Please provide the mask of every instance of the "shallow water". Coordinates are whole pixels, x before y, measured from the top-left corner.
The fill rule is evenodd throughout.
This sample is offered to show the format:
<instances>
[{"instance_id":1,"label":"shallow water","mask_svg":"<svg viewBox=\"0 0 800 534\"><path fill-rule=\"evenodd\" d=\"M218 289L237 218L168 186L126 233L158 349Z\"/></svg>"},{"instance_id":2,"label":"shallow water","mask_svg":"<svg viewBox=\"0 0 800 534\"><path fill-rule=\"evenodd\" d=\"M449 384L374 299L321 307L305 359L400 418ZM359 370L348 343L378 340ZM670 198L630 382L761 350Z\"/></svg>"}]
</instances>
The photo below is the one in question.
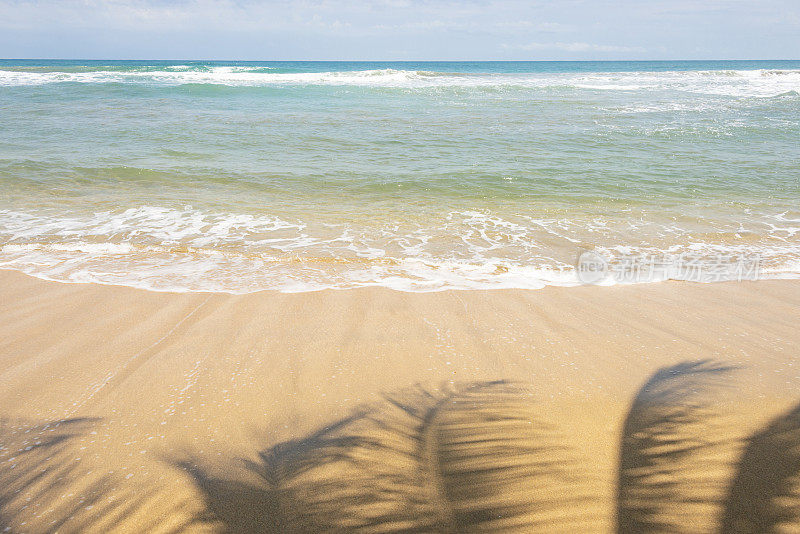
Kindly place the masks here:
<instances>
[{"instance_id":1,"label":"shallow water","mask_svg":"<svg viewBox=\"0 0 800 534\"><path fill-rule=\"evenodd\" d=\"M761 277L799 277L800 261L800 61L745 62L255 63L31 61L3 60L0 67L0 265L50 279L120 284L163 290L253 291L263 289L294 291L376 285L415 291L481 288L531 288L578 283L574 264L582 250L595 250L606 256L690 257L711 261L722 256L759 258ZM659 278L682 278L673 271Z\"/></svg>"}]
</instances>

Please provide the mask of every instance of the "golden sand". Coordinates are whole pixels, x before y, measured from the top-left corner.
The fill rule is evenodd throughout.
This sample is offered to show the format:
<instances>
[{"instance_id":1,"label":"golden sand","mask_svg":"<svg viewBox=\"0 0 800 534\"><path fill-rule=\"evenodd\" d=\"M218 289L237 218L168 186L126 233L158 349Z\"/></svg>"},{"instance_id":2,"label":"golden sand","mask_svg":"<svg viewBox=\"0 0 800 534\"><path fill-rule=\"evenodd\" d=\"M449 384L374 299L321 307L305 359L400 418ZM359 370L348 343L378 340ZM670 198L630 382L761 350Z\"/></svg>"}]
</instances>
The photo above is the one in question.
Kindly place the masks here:
<instances>
[{"instance_id":1,"label":"golden sand","mask_svg":"<svg viewBox=\"0 0 800 534\"><path fill-rule=\"evenodd\" d=\"M122 287L48 282L2 270L0 288L0 532L149 531L314 532L324 530L371 532L596 531L745 531L796 519L782 516L799 473L800 417L792 411L800 399L800 374L796 368L800 318L800 281L695 284L675 282L630 286L448 292L415 294L377 288L292 294L265 292L245 295L156 293Z\"/></svg>"}]
</instances>

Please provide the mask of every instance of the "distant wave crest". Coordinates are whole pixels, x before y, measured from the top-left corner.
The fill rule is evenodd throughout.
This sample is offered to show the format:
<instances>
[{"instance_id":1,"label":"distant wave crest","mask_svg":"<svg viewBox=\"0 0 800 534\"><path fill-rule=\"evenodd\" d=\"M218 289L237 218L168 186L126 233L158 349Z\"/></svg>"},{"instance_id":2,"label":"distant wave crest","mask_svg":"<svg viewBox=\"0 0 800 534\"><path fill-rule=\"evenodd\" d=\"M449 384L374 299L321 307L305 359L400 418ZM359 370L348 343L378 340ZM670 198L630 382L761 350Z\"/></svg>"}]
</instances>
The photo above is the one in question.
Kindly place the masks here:
<instances>
[{"instance_id":1,"label":"distant wave crest","mask_svg":"<svg viewBox=\"0 0 800 534\"><path fill-rule=\"evenodd\" d=\"M91 84L116 83L167 86L207 84L240 87L316 85L377 87L421 89L443 87L515 87L525 89L570 88L580 90L613 91L674 91L740 97L765 97L788 94L800 90L800 70L727 70L648 72L546 73L467 73L388 69L314 72L282 72L271 66L214 66L177 65L161 67L122 67L74 68L61 70L34 68L3 68L0 72L0 86L22 86L61 83L78 83Z\"/></svg>"}]
</instances>

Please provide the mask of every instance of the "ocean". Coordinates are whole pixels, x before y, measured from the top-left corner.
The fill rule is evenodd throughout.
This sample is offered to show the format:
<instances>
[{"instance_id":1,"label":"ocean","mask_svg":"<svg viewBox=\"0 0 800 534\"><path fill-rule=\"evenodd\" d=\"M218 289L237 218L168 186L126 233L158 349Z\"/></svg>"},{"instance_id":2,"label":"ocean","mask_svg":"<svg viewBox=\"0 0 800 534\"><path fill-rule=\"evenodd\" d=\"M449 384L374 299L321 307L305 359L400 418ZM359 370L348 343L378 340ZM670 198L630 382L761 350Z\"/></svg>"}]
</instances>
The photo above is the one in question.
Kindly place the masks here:
<instances>
[{"instance_id":1,"label":"ocean","mask_svg":"<svg viewBox=\"0 0 800 534\"><path fill-rule=\"evenodd\" d=\"M257 62L2 60L0 64L0 266L51 280L124 285L164 291L252 292L265 289L291 292L376 286L408 291L576 286L584 281L575 265L588 250L614 265L630 261L715 265L757 260L759 278L800 278L800 61L569 62ZM726 269L697 280L687 270L669 268L650 276L615 277L606 272L596 283L632 283L679 279L714 281L737 278L742 272Z\"/></svg>"}]
</instances>

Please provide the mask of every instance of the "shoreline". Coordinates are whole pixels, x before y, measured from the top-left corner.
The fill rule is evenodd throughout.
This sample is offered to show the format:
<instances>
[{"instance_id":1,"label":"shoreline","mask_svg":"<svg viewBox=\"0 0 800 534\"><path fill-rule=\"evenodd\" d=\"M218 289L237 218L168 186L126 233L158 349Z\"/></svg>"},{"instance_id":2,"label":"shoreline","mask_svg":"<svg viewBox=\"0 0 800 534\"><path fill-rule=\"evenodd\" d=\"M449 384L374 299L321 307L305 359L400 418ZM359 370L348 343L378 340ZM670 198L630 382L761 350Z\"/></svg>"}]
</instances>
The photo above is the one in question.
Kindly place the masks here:
<instances>
[{"instance_id":1,"label":"shoreline","mask_svg":"<svg viewBox=\"0 0 800 534\"><path fill-rule=\"evenodd\" d=\"M50 278L43 275L30 273L20 269L0 267L0 273L15 273L47 283L86 286L101 286L164 294L194 294L223 295L233 297L262 294L296 295L325 292L335 292L383 290L409 294L432 294L452 292L459 292L532 291L594 287L598 288L627 287L660 284L676 284L705 285L785 281L800 282L800 273L781 270L758 274L755 278L749 277L701 281L691 279L663 278L633 282L606 279L599 282L584 282L575 277L574 281L558 283L552 280L536 279L540 285L522 286L489 286L481 287L445 286L432 289L412 289L396 287L377 282L371 284L345 287L325 286L294 290L267 288L248 290L214 289L170 288L109 282L97 280L85 281ZM556 273L573 275L574 271L552 271Z\"/></svg>"},{"instance_id":2,"label":"shoreline","mask_svg":"<svg viewBox=\"0 0 800 534\"><path fill-rule=\"evenodd\" d=\"M614 473L621 428L638 390L660 368L706 359L736 368L717 401L735 423L725 427L749 435L799 401L796 347L800 346L800 280L771 280L701 284L680 282L519 290L507 289L413 293L377 288L290 293L267 291L245 294L155 292L119 286L48 282L13 271L0 270L0 413L6 443L77 424L83 427L58 442L65 458L78 456L66 489L50 496L36 480L0 507L0 523L46 525L61 518L68 529L102 530L111 513L98 505L89 509L60 494L82 494L108 478L97 502L129 501L130 494L148 498L115 520L118 531L137 531L157 517L160 529L183 524L186 530L256 530L257 523L233 525L225 510L252 502L262 490L240 460L256 461L260 452L313 435L316 431L371 406L384 406L387 396L418 387L431 392L477 382L505 380L526 385L541 410L535 412L561 430L592 463L597 524L588 530L609 530L613 521ZM12 487L15 479L5 467L9 458L0 453L0 482ZM41 504L24 509L23 498L40 494ZM221 491L243 490L235 498L212 494L211 486Z\"/></svg>"}]
</instances>

